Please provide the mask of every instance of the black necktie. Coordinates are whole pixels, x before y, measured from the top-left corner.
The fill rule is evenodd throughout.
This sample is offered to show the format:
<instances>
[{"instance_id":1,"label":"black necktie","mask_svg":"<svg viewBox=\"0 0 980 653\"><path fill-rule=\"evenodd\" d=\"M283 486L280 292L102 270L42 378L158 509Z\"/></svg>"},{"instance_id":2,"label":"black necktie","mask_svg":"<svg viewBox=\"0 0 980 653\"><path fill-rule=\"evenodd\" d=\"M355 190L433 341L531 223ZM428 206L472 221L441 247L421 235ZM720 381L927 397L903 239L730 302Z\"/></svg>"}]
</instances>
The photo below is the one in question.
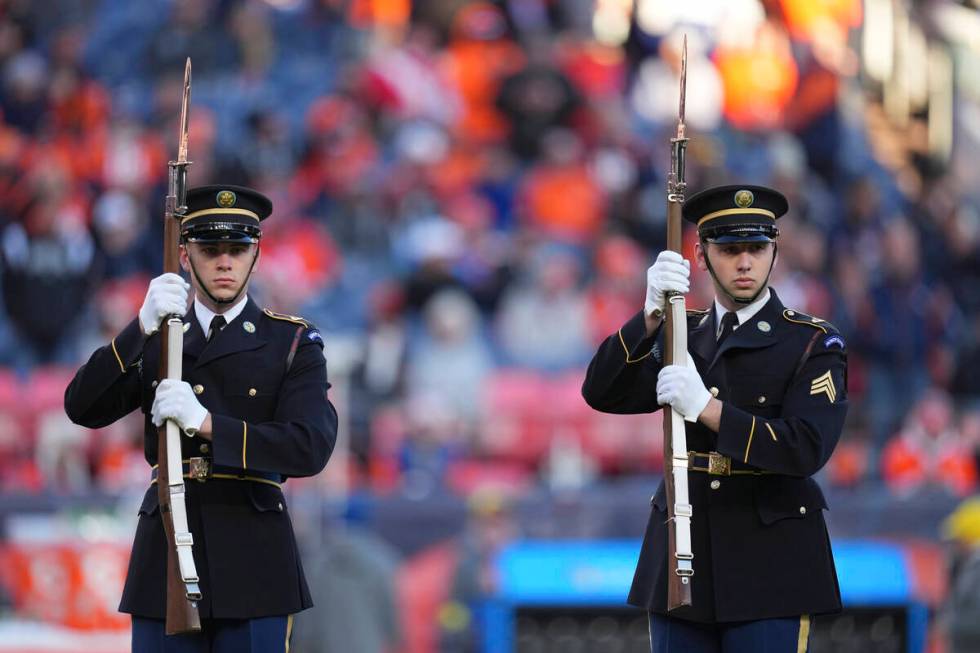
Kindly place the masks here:
<instances>
[{"instance_id":1,"label":"black necktie","mask_svg":"<svg viewBox=\"0 0 980 653\"><path fill-rule=\"evenodd\" d=\"M734 330L734 329L738 324L738 318L736 312L729 311L722 317L720 333L718 337L718 345L720 346L724 341Z\"/></svg>"},{"instance_id":2,"label":"black necktie","mask_svg":"<svg viewBox=\"0 0 980 653\"><path fill-rule=\"evenodd\" d=\"M220 315L216 315L212 320L210 326L207 338L209 342L215 334L223 329L226 325L226 321L224 317Z\"/></svg>"}]
</instances>

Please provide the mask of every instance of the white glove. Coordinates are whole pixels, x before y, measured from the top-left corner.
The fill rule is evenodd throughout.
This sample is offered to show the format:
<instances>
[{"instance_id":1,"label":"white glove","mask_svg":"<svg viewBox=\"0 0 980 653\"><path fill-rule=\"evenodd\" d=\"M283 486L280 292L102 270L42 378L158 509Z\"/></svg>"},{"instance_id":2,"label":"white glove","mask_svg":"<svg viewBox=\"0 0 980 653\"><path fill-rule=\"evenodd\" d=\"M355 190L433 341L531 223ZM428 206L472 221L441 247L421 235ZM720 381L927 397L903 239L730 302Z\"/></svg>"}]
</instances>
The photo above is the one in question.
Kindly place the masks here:
<instances>
[{"instance_id":1,"label":"white glove","mask_svg":"<svg viewBox=\"0 0 980 653\"><path fill-rule=\"evenodd\" d=\"M689 291L690 262L682 258L680 254L668 250L660 252L656 261L647 271L647 289L644 309L647 316L651 315L656 309L662 312L666 309L665 302L665 296L667 292L677 292L685 294Z\"/></svg>"},{"instance_id":2,"label":"white glove","mask_svg":"<svg viewBox=\"0 0 980 653\"><path fill-rule=\"evenodd\" d=\"M662 368L658 376L657 389L657 399L659 404L672 406L686 421L695 422L704 410L712 396L705 386L692 360L688 354L688 366L669 365Z\"/></svg>"},{"instance_id":3,"label":"white glove","mask_svg":"<svg viewBox=\"0 0 980 653\"><path fill-rule=\"evenodd\" d=\"M138 316L141 328L145 335L150 335L158 330L160 322L165 316L172 315L182 316L187 312L189 285L179 275L172 273L166 273L151 280L145 299Z\"/></svg>"},{"instance_id":4,"label":"white glove","mask_svg":"<svg viewBox=\"0 0 980 653\"><path fill-rule=\"evenodd\" d=\"M208 410L199 403L190 386L187 382L174 379L164 379L158 385L151 411L152 422L159 427L168 419L173 419L187 435L192 436L196 434L208 415Z\"/></svg>"}]
</instances>

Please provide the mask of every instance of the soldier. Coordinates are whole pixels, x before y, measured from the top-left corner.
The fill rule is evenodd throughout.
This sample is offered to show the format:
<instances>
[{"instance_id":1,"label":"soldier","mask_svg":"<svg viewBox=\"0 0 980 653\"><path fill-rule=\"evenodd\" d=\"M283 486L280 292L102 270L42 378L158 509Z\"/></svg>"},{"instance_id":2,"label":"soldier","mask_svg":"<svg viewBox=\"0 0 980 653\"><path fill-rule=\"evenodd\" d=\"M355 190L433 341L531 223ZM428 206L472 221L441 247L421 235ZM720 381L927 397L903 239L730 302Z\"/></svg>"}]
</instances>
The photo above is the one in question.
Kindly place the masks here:
<instances>
[{"instance_id":1,"label":"soldier","mask_svg":"<svg viewBox=\"0 0 980 653\"><path fill-rule=\"evenodd\" d=\"M688 311L688 366L662 364L665 293L689 291L689 262L672 252L662 252L648 272L646 307L601 344L588 369L582 393L593 409L614 413L652 412L668 404L686 419L693 550L692 604L667 613L668 544L667 507L663 482L656 493L628 602L650 611L652 652L682 651L726 653L765 651L793 653L806 650L811 615L838 611L842 605L824 517L825 499L812 476L827 462L839 438L847 409L845 342L828 322L784 307L768 283L777 255L777 219L789 209L781 193L758 186L724 186L703 191L684 203L683 218L697 225L696 265L711 275L716 296L710 311Z\"/></svg>"},{"instance_id":2,"label":"soldier","mask_svg":"<svg viewBox=\"0 0 980 653\"><path fill-rule=\"evenodd\" d=\"M139 407L145 415L144 447L150 485L143 499L120 610L133 616L132 650L152 653L217 652L283 652L286 648L292 614L312 606L281 486L288 477L314 476L324 468L336 440L337 414L327 398L328 383L320 333L304 320L261 309L246 294L251 275L259 258L260 223L273 211L270 200L254 190L233 186L206 186L187 190L187 211L180 224L180 265L190 275L191 285L173 273L153 278L138 317L80 368L65 393L65 409L72 421L91 428L102 428ZM164 636L168 544L160 515L156 479L158 426L174 419L187 437L182 438L188 517L203 598L198 604L203 629L195 634ZM188 291L194 287L194 302L184 325L183 380L157 380L160 355L159 324L166 315L188 313Z\"/></svg>"}]
</instances>

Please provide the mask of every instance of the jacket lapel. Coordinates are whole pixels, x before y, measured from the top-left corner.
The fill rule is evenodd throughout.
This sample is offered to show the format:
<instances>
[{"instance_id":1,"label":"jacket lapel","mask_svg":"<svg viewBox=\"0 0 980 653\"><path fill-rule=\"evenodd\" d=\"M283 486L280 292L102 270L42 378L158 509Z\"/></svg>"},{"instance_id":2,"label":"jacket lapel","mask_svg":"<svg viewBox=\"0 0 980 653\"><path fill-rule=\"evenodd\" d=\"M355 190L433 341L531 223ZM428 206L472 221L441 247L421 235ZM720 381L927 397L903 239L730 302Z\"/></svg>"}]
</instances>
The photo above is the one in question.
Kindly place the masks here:
<instances>
[{"instance_id":1,"label":"jacket lapel","mask_svg":"<svg viewBox=\"0 0 980 653\"><path fill-rule=\"evenodd\" d=\"M266 343L258 329L261 322L261 312L250 297L245 308L240 315L227 324L225 328L213 336L211 342L206 342L194 367L199 367L217 359L232 354L257 349ZM251 323L252 329L245 329L245 323ZM201 335L203 341L203 331Z\"/></svg>"},{"instance_id":2,"label":"jacket lapel","mask_svg":"<svg viewBox=\"0 0 980 653\"><path fill-rule=\"evenodd\" d=\"M734 332L729 335L718 349L712 361L712 367L724 353L732 349L754 349L768 347L776 342L775 330L779 323L783 307L774 290L770 289L771 296L769 300L751 319L740 325Z\"/></svg>"},{"instance_id":3,"label":"jacket lapel","mask_svg":"<svg viewBox=\"0 0 980 653\"><path fill-rule=\"evenodd\" d=\"M703 319L693 328L689 330L688 337L688 349L703 361L706 370L713 359L716 347L715 326L717 322L714 303L712 301L712 307Z\"/></svg>"},{"instance_id":4,"label":"jacket lapel","mask_svg":"<svg viewBox=\"0 0 980 653\"><path fill-rule=\"evenodd\" d=\"M192 306L185 318L185 326L183 350L184 357L188 359L195 360L199 357L206 343L205 337L196 315Z\"/></svg>"}]
</instances>

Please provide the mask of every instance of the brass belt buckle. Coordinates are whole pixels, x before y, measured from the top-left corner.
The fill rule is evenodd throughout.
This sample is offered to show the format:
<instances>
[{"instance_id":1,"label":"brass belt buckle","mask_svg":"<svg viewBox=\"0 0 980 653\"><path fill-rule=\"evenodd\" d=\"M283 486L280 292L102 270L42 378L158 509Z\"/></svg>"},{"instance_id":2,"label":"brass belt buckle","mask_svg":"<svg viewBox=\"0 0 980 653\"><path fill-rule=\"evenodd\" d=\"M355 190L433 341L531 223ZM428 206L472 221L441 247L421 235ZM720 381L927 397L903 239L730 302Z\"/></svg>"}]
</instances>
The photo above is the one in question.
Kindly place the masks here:
<instances>
[{"instance_id":1,"label":"brass belt buckle","mask_svg":"<svg viewBox=\"0 0 980 653\"><path fill-rule=\"evenodd\" d=\"M189 459L189 470L188 477L203 483L211 474L210 460L202 457L193 457Z\"/></svg>"},{"instance_id":2,"label":"brass belt buckle","mask_svg":"<svg viewBox=\"0 0 980 653\"><path fill-rule=\"evenodd\" d=\"M721 475L726 476L731 475L731 461L730 457L721 454L717 452L709 452L708 457L709 458L708 473L712 475Z\"/></svg>"}]
</instances>

